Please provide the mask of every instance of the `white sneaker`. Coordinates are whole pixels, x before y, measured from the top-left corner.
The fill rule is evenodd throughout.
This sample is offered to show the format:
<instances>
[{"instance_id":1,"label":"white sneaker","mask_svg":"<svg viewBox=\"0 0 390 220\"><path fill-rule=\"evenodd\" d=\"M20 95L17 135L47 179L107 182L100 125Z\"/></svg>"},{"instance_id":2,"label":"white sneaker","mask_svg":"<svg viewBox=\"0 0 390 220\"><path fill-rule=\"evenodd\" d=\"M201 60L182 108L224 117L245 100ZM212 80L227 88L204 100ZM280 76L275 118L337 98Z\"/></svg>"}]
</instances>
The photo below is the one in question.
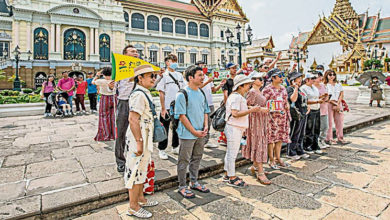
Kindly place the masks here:
<instances>
[{"instance_id":1,"label":"white sneaker","mask_svg":"<svg viewBox=\"0 0 390 220\"><path fill-rule=\"evenodd\" d=\"M84 110L82 110L82 114L86 115L84 114L88 113Z\"/></svg>"},{"instance_id":2,"label":"white sneaker","mask_svg":"<svg viewBox=\"0 0 390 220\"><path fill-rule=\"evenodd\" d=\"M317 154L322 154L324 152L321 150L315 150L314 152Z\"/></svg>"},{"instance_id":3,"label":"white sneaker","mask_svg":"<svg viewBox=\"0 0 390 220\"><path fill-rule=\"evenodd\" d=\"M297 160L301 159L301 157L297 155L293 156L288 156L286 157L293 160Z\"/></svg>"},{"instance_id":4,"label":"white sneaker","mask_svg":"<svg viewBox=\"0 0 390 220\"><path fill-rule=\"evenodd\" d=\"M305 153L305 154L301 155L300 154L301 158L307 159L311 156L310 155Z\"/></svg>"},{"instance_id":5,"label":"white sneaker","mask_svg":"<svg viewBox=\"0 0 390 220\"><path fill-rule=\"evenodd\" d=\"M179 153L179 146L177 147L172 149L172 153L176 155L180 154Z\"/></svg>"},{"instance_id":6,"label":"white sneaker","mask_svg":"<svg viewBox=\"0 0 390 220\"><path fill-rule=\"evenodd\" d=\"M209 143L204 146L207 148L216 148L219 146L211 143Z\"/></svg>"},{"instance_id":7,"label":"white sneaker","mask_svg":"<svg viewBox=\"0 0 390 220\"><path fill-rule=\"evenodd\" d=\"M168 160L168 156L166 152L163 150L159 150L159 155L160 159L164 160Z\"/></svg>"},{"instance_id":8,"label":"white sneaker","mask_svg":"<svg viewBox=\"0 0 390 220\"><path fill-rule=\"evenodd\" d=\"M319 141L320 149L324 149L329 148L329 145L326 144L325 141L321 141L323 140Z\"/></svg>"}]
</instances>

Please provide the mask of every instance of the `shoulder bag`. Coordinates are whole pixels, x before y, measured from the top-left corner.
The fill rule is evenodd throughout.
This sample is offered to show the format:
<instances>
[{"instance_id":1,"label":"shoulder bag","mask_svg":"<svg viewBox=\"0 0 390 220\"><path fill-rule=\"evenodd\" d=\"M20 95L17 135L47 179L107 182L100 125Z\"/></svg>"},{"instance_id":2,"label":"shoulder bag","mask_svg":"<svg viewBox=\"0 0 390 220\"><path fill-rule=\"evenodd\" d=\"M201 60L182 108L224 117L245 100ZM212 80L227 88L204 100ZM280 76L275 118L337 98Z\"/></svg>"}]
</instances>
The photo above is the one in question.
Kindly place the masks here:
<instances>
[{"instance_id":1,"label":"shoulder bag","mask_svg":"<svg viewBox=\"0 0 390 220\"><path fill-rule=\"evenodd\" d=\"M146 97L149 103L150 108L152 112L154 120L153 138L153 142L156 143L161 142L167 139L167 133L165 129L162 125L157 116L157 114L155 110L155 106L150 99L147 94L143 91L139 89L135 89L133 92L139 91L143 93Z\"/></svg>"}]
</instances>

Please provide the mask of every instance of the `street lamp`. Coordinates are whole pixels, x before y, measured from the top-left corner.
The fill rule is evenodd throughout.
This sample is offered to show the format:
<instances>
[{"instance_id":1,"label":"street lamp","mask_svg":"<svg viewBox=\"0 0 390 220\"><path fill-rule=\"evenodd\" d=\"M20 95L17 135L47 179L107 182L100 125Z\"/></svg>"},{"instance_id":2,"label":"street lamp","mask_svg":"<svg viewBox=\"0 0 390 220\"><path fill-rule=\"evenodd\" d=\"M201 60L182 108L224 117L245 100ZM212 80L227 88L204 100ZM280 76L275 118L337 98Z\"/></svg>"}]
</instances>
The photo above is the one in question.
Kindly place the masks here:
<instances>
[{"instance_id":1,"label":"street lamp","mask_svg":"<svg viewBox=\"0 0 390 220\"><path fill-rule=\"evenodd\" d=\"M298 46L295 48L293 48L288 51L289 58L297 62L298 67L298 71L300 71L300 61L308 59L308 54L307 56L308 50L304 50L303 48L299 48Z\"/></svg>"},{"instance_id":2,"label":"street lamp","mask_svg":"<svg viewBox=\"0 0 390 220\"><path fill-rule=\"evenodd\" d=\"M244 42L241 42L241 30L242 28L240 24L238 23L236 27L236 37L238 41L239 42L233 42L234 35L233 32L228 29L225 31L228 44L229 42L232 47L238 47L239 51L239 60L240 68L242 65L242 47L244 47L252 44L252 36L253 36L251 27L248 24L248 29L247 27L246 32L248 39L248 40Z\"/></svg>"},{"instance_id":3,"label":"street lamp","mask_svg":"<svg viewBox=\"0 0 390 220\"><path fill-rule=\"evenodd\" d=\"M16 91L21 91L21 85L19 77L19 63L21 51L20 53L19 49L20 49L18 45L17 45L14 50L13 53L15 57L16 65L16 70L14 82L14 86L13 90Z\"/></svg>"}]
</instances>

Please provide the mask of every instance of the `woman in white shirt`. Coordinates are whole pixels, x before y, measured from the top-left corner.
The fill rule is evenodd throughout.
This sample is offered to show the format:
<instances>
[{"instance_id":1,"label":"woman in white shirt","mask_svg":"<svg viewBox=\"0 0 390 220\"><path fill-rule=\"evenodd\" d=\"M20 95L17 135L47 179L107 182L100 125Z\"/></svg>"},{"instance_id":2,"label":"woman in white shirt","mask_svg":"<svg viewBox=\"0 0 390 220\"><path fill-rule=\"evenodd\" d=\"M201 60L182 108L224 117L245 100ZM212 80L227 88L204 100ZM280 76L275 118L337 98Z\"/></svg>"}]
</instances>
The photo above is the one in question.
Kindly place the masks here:
<instances>
[{"instance_id":1,"label":"woman in white shirt","mask_svg":"<svg viewBox=\"0 0 390 220\"><path fill-rule=\"evenodd\" d=\"M253 80L244 75L239 75L234 78L234 83L233 92L228 98L226 104L226 122L225 132L227 139L227 149L224 161L225 162L224 169L226 173L224 180L229 185L235 187L243 187L247 185L243 180L236 176L235 169L235 162L240 148L241 142L242 137L244 132L249 126L249 114L255 112L261 112L261 106L254 106L249 109L247 105L247 101L244 96L249 90Z\"/></svg>"},{"instance_id":2,"label":"woman in white shirt","mask_svg":"<svg viewBox=\"0 0 390 220\"><path fill-rule=\"evenodd\" d=\"M110 86L113 87L113 80L111 80L111 67L106 67L97 73L96 77L93 79L92 84L99 86L99 92L101 95L99 106L99 120L98 131L94 141L106 141L115 140L115 112L116 100L114 96L115 93L113 89L110 88ZM102 79L98 79L102 75L105 77Z\"/></svg>"},{"instance_id":3,"label":"woman in white shirt","mask_svg":"<svg viewBox=\"0 0 390 220\"><path fill-rule=\"evenodd\" d=\"M327 144L342 144L344 145L349 143L343 139L343 135L344 115L342 109L343 109L342 105L342 101L344 97L344 93L342 85L338 83L336 73L332 70L326 70L324 77L324 83L327 89L329 96L330 96L328 106L328 117L329 127L326 139ZM337 142L333 140L333 121L336 128Z\"/></svg>"}]
</instances>

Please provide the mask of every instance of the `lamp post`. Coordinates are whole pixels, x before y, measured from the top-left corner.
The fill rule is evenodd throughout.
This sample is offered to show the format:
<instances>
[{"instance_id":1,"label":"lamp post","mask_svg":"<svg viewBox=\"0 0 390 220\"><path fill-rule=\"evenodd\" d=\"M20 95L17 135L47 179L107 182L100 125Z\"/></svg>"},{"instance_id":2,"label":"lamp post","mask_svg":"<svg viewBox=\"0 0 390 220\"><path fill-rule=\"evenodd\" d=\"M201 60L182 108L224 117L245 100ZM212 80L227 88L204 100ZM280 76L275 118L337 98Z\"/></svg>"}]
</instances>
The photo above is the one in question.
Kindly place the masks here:
<instances>
[{"instance_id":1,"label":"lamp post","mask_svg":"<svg viewBox=\"0 0 390 220\"><path fill-rule=\"evenodd\" d=\"M13 53L15 57L16 66L16 70L13 88L14 91L21 91L19 75L19 66L20 54L21 54L19 50L20 49L18 45L17 45L14 50Z\"/></svg>"},{"instance_id":2,"label":"lamp post","mask_svg":"<svg viewBox=\"0 0 390 220\"><path fill-rule=\"evenodd\" d=\"M241 32L242 26L241 28L240 24L237 24L236 29L236 37L238 41L239 42L233 42L234 35L233 32L228 29L225 31L227 40L227 44L228 43L233 47L238 47L239 51L239 62L240 68L242 65L242 48L244 47L252 44L252 36L253 36L251 27L248 24L248 29L247 27L246 32L248 39L248 40L244 42L241 42Z\"/></svg>"},{"instance_id":3,"label":"lamp post","mask_svg":"<svg viewBox=\"0 0 390 220\"><path fill-rule=\"evenodd\" d=\"M308 59L308 54L307 56L308 50L304 50L303 48L299 48L298 46L294 48L293 48L288 51L289 58L297 62L298 67L298 71L300 71L300 61L303 60Z\"/></svg>"}]
</instances>

